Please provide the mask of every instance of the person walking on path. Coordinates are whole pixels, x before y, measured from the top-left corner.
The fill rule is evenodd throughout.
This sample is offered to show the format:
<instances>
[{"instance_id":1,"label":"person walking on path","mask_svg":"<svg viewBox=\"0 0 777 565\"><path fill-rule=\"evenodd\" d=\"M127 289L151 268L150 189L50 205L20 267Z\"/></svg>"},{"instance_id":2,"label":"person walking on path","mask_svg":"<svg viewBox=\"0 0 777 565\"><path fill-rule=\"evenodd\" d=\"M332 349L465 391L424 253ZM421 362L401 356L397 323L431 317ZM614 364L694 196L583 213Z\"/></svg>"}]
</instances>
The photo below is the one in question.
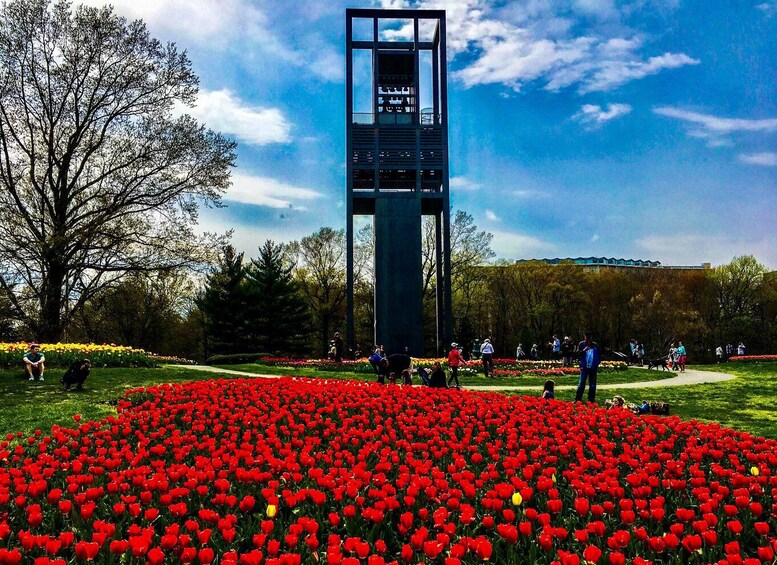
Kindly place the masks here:
<instances>
[{"instance_id":1,"label":"person walking on path","mask_svg":"<svg viewBox=\"0 0 777 565\"><path fill-rule=\"evenodd\" d=\"M484 373L486 378L493 377L493 372L494 368L493 359L494 350L493 346L488 338L484 340L484 341L480 348L481 357L484 369Z\"/></svg>"},{"instance_id":2,"label":"person walking on path","mask_svg":"<svg viewBox=\"0 0 777 565\"><path fill-rule=\"evenodd\" d=\"M746 353L746 348L743 342L740 342L737 348L737 355L740 356L744 356Z\"/></svg>"},{"instance_id":3,"label":"person walking on path","mask_svg":"<svg viewBox=\"0 0 777 565\"><path fill-rule=\"evenodd\" d=\"M721 346L717 346L716 351L716 362L719 364L724 361L724 354L723 347Z\"/></svg>"},{"instance_id":4,"label":"person walking on path","mask_svg":"<svg viewBox=\"0 0 777 565\"><path fill-rule=\"evenodd\" d=\"M678 346L675 351L676 357L677 355L678 365L681 373L685 372L685 366L687 358L685 346L684 346L682 341L680 341Z\"/></svg>"},{"instance_id":5,"label":"person walking on path","mask_svg":"<svg viewBox=\"0 0 777 565\"><path fill-rule=\"evenodd\" d=\"M451 383L455 381L457 390L461 388L461 386L458 377L458 367L466 365L466 362L462 356L458 348L458 344L454 342L451 345L451 349L448 355L448 365L451 371L451 375L448 381L448 387L450 387Z\"/></svg>"},{"instance_id":6,"label":"person walking on path","mask_svg":"<svg viewBox=\"0 0 777 565\"><path fill-rule=\"evenodd\" d=\"M34 381L37 377L40 382L44 382L45 361L45 356L40 350L40 346L33 342L30 346L30 351L23 356L24 369L29 381Z\"/></svg>"},{"instance_id":7,"label":"person walking on path","mask_svg":"<svg viewBox=\"0 0 777 565\"><path fill-rule=\"evenodd\" d=\"M600 360L600 354L598 345L591 340L591 333L587 331L584 335L584 340L577 346L580 353L579 361L580 365L580 378L576 392L575 402L582 401L583 394L585 390L587 381L589 386L588 395L588 402L593 403L595 399L597 376L597 372Z\"/></svg>"},{"instance_id":8,"label":"person walking on path","mask_svg":"<svg viewBox=\"0 0 777 565\"><path fill-rule=\"evenodd\" d=\"M523 349L521 344L519 343L516 350L516 360L519 361L526 358L526 354Z\"/></svg>"}]
</instances>

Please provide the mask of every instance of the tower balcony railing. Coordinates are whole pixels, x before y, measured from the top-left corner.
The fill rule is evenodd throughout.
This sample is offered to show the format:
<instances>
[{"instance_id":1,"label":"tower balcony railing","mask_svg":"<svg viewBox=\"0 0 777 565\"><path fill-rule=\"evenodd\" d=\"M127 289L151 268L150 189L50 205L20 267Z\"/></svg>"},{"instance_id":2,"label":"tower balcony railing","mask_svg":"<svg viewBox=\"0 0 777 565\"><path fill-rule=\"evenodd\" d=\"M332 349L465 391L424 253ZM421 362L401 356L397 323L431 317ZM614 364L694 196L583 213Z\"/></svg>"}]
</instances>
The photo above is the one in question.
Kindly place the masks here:
<instances>
[{"instance_id":1,"label":"tower balcony railing","mask_svg":"<svg viewBox=\"0 0 777 565\"><path fill-rule=\"evenodd\" d=\"M416 191L416 181L408 180L381 180L379 192L397 192ZM352 189L357 192L375 192L375 185L374 180L366 179L353 180ZM420 192L434 193L441 192L443 187L441 181L419 181L419 188Z\"/></svg>"},{"instance_id":2,"label":"tower balcony railing","mask_svg":"<svg viewBox=\"0 0 777 565\"><path fill-rule=\"evenodd\" d=\"M423 126L432 126L441 124L441 114L436 114L431 111L422 110L419 114L398 112L362 113L352 113L352 123L355 125L375 125L377 116L377 123L381 125L412 125L419 123Z\"/></svg>"}]
</instances>

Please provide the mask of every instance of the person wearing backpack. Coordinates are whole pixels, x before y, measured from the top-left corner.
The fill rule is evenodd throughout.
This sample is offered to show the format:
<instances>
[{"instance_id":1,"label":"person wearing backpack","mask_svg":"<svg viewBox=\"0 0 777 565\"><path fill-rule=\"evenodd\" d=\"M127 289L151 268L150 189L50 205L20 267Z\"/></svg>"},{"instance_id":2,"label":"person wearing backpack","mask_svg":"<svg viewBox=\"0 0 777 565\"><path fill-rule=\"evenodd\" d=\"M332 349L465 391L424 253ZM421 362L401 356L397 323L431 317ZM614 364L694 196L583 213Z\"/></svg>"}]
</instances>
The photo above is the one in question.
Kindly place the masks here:
<instances>
[{"instance_id":1,"label":"person wearing backpack","mask_svg":"<svg viewBox=\"0 0 777 565\"><path fill-rule=\"evenodd\" d=\"M597 372L600 361L600 354L598 344L592 341L590 332L584 333L584 340L577 346L580 353L579 361L580 367L580 378L576 393L575 402L582 401L583 394L585 390L587 381L589 386L588 395L588 402L591 403L595 402Z\"/></svg>"}]
</instances>

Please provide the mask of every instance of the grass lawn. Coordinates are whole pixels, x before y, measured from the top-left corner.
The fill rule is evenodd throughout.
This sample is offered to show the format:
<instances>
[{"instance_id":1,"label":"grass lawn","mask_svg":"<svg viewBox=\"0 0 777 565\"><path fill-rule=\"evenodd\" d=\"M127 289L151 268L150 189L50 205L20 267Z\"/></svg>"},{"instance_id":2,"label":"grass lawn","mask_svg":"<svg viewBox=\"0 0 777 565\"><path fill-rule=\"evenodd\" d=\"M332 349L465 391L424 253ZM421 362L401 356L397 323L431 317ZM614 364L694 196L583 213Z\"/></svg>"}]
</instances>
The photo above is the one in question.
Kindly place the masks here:
<instances>
[{"instance_id":1,"label":"grass lawn","mask_svg":"<svg viewBox=\"0 0 777 565\"><path fill-rule=\"evenodd\" d=\"M165 368L95 368L87 380L83 391L64 392L58 382L65 369L51 368L47 370L44 382L27 382L22 370L0 370L0 437L19 431L29 434L38 429L47 434L52 425L74 426L73 415L78 414L89 420L100 419L116 412L114 404L128 389L168 382L182 382L195 380L219 378L217 374L187 369Z\"/></svg>"},{"instance_id":2,"label":"grass lawn","mask_svg":"<svg viewBox=\"0 0 777 565\"><path fill-rule=\"evenodd\" d=\"M757 436L777 438L777 412L774 407L777 400L777 363L739 363L734 362L718 365L694 366L693 369L723 372L737 375L736 379L720 383L700 385L635 389L624 389L621 394L629 401L638 401L644 399L668 402L672 413L678 415L682 418L718 422L727 427L749 432ZM600 401L619 393L616 389L600 391L606 395L600 397Z\"/></svg>"},{"instance_id":3,"label":"grass lawn","mask_svg":"<svg viewBox=\"0 0 777 565\"><path fill-rule=\"evenodd\" d=\"M48 370L45 383L25 381L20 370L0 370L0 436L19 431L29 435L37 429L47 432L53 424L71 426L73 414L81 414L84 419L99 419L114 413L116 400L128 389L168 382L180 382L234 377L185 368L164 367L155 369L141 368L94 368L83 392L62 392L58 382L61 370ZM777 363L731 363L715 366L697 366L696 369L726 372L737 375L736 379L723 383L674 387L623 389L622 394L629 402L643 399L664 401L670 404L672 413L684 418L718 422L726 426L767 437L777 438L777 413L774 409L777 392ZM326 372L313 369L296 369L249 364L226 367L245 372L373 381L373 376L364 374ZM676 374L631 368L627 371L600 375L599 383L638 382L668 378ZM523 377L488 380L481 377L468 376L462 379L462 385L518 385L541 386L545 377ZM576 376L555 377L556 384L576 384ZM619 393L617 388L599 392L600 401ZM559 399L571 399L571 390L557 393Z\"/></svg>"},{"instance_id":4,"label":"grass lawn","mask_svg":"<svg viewBox=\"0 0 777 565\"><path fill-rule=\"evenodd\" d=\"M251 363L236 365L222 365L223 368L259 374L288 375L325 379L346 379L367 382L372 382L376 380L374 375L364 373L325 371L309 368L267 366ZM548 377L542 376L501 377L487 379L481 375L467 376L460 374L459 379L463 386L533 386L542 387ZM600 373L598 383L603 384L633 382L641 382L665 379L677 374L664 371L649 371L645 369L630 368L626 371L620 371L608 373ZM578 381L578 375L552 376L557 385L576 385ZM413 382L420 382L416 375Z\"/></svg>"}]
</instances>

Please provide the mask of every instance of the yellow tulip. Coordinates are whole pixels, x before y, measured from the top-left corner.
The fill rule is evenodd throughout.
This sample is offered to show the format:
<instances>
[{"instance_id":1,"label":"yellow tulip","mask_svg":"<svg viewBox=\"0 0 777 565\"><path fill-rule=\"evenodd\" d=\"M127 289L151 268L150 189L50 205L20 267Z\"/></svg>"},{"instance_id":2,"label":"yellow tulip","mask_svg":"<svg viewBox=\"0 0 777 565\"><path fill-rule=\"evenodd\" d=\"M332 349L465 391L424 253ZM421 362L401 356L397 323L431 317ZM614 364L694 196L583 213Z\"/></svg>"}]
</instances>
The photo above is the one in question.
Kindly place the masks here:
<instances>
[{"instance_id":1,"label":"yellow tulip","mask_svg":"<svg viewBox=\"0 0 777 565\"><path fill-rule=\"evenodd\" d=\"M750 469L752 475L754 476L758 476L760 473L758 467L754 466Z\"/></svg>"},{"instance_id":2,"label":"yellow tulip","mask_svg":"<svg viewBox=\"0 0 777 565\"><path fill-rule=\"evenodd\" d=\"M268 518L273 518L276 516L277 512L277 506L272 504L271 504L267 506L266 514Z\"/></svg>"},{"instance_id":3,"label":"yellow tulip","mask_svg":"<svg viewBox=\"0 0 777 565\"><path fill-rule=\"evenodd\" d=\"M522 496L519 492L515 492L512 496L512 504L515 506L520 506L523 500Z\"/></svg>"}]
</instances>

